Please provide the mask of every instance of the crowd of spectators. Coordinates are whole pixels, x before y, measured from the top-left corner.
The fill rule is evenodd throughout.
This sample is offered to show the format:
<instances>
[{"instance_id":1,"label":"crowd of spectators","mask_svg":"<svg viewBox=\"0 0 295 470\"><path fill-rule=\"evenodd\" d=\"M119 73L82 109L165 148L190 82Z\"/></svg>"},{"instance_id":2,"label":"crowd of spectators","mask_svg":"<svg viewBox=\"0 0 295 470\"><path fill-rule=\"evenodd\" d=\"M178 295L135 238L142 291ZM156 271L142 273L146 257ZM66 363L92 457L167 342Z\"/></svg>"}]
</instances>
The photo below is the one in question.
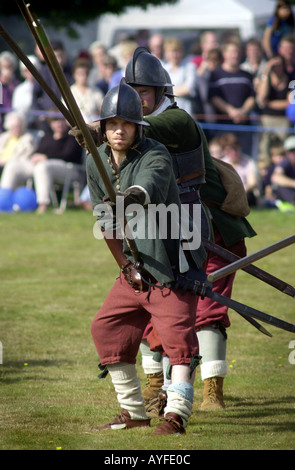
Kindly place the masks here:
<instances>
[{"instance_id":1,"label":"crowd of spectators","mask_svg":"<svg viewBox=\"0 0 295 470\"><path fill-rule=\"evenodd\" d=\"M99 116L103 98L109 89L118 84L137 45L147 46L153 54L159 58L170 75L177 104L198 120L205 131L213 156L224 159L235 167L244 183L250 205L255 206L262 204L267 207L282 207L281 201L286 202L295 209L295 136L290 136L294 122L294 93L290 85L295 78L295 35L293 14L288 2L284 0L279 0L275 11L267 24L262 38L254 37L243 43L238 36L226 35L222 40L215 31L206 31L201 34L198 44L187 51L183 42L178 38L154 34L143 45L136 37L126 38L108 50L101 43L95 42L89 46L89 50L80 52L71 59L61 40L52 40L52 46L86 122L90 123ZM50 191L55 182L62 184L65 177L64 163L83 164L83 153L72 136L67 135L69 126L62 116L56 116L55 106L25 66L19 62L12 52L5 51L0 54L0 77L3 98L0 112L0 187L14 189L31 178L35 187L40 212L46 211L50 205ZM63 99L40 52L38 48L28 57L58 97ZM84 198L81 207L86 207Z\"/></svg>"}]
</instances>

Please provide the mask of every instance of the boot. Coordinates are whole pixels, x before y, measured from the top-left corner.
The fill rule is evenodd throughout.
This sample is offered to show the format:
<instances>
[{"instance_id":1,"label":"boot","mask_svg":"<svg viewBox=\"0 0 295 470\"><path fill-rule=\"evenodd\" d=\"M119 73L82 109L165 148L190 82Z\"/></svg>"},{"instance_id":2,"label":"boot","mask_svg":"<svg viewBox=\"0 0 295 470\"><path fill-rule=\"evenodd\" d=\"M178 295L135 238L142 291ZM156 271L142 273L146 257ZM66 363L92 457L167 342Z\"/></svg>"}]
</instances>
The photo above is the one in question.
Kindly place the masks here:
<instances>
[{"instance_id":1,"label":"boot","mask_svg":"<svg viewBox=\"0 0 295 470\"><path fill-rule=\"evenodd\" d=\"M167 402L167 396L166 392L163 390L161 391L160 391L157 397L151 399L146 403L145 408L148 418L159 418L163 416L164 414L164 410L166 406Z\"/></svg>"},{"instance_id":2,"label":"boot","mask_svg":"<svg viewBox=\"0 0 295 470\"><path fill-rule=\"evenodd\" d=\"M150 400L158 397L160 390L161 392L162 386L164 381L163 372L158 372L160 373L151 374L147 374L147 382L145 386L142 391L142 395L144 399L145 404L148 404Z\"/></svg>"},{"instance_id":3,"label":"boot","mask_svg":"<svg viewBox=\"0 0 295 470\"><path fill-rule=\"evenodd\" d=\"M223 377L210 377L212 378L205 379L204 382L203 401L200 407L201 410L208 411L214 411L224 409L225 405L223 401Z\"/></svg>"}]
</instances>

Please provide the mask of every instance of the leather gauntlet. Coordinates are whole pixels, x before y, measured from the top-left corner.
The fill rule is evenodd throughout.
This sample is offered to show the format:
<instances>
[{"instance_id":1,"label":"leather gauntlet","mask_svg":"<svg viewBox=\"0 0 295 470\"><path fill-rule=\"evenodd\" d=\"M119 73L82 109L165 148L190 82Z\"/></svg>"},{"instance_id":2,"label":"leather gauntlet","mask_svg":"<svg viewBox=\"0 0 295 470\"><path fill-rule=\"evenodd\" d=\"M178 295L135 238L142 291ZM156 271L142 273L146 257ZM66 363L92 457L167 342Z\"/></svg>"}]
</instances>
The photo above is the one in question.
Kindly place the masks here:
<instances>
[{"instance_id":1,"label":"leather gauntlet","mask_svg":"<svg viewBox=\"0 0 295 470\"><path fill-rule=\"evenodd\" d=\"M112 254L120 268L126 280L134 289L139 291L143 291L143 285L142 278L140 272L136 268L134 264L130 261L128 259L123 252L123 241L120 239L107 237L107 233L104 231L104 237L107 244Z\"/></svg>"},{"instance_id":2,"label":"leather gauntlet","mask_svg":"<svg viewBox=\"0 0 295 470\"><path fill-rule=\"evenodd\" d=\"M87 145L85 141L84 137L81 131L78 127L74 126L71 130L69 130L68 134L74 137L79 145L87 150ZM87 126L96 146L99 147L103 142L103 138L101 132L100 127L98 127L94 128L93 126L89 125L87 125Z\"/></svg>"}]
</instances>

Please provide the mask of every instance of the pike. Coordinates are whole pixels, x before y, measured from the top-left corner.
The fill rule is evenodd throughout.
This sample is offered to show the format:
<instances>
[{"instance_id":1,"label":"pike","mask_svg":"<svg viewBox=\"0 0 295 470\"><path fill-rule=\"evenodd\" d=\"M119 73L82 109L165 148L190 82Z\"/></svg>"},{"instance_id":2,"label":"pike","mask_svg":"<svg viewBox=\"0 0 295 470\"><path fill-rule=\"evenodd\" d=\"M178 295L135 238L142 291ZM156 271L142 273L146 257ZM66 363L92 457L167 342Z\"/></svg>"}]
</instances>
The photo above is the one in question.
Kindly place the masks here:
<instances>
[{"instance_id":1,"label":"pike","mask_svg":"<svg viewBox=\"0 0 295 470\"><path fill-rule=\"evenodd\" d=\"M17 3L29 28L33 35L37 44L41 51L45 61L49 68L63 98L68 108L73 119L69 122L74 122L83 135L89 152L92 156L106 188L106 190L112 202L116 202L116 194L100 156L97 148L85 121L77 104L61 67L57 60L49 40L44 29L34 13L29 10L30 4L26 5L24 1L17 0ZM139 261L138 251L135 243L133 239L128 239L125 235L125 238L135 262ZM125 228L126 220L120 222Z\"/></svg>"},{"instance_id":2,"label":"pike","mask_svg":"<svg viewBox=\"0 0 295 470\"><path fill-rule=\"evenodd\" d=\"M248 306L234 300L226 297L213 291L211 287L207 287L205 292L205 296L210 298L215 301L232 309L243 316L250 317L251 319L255 318L259 320L283 330L293 333L295 333L295 325L289 323L285 321Z\"/></svg>"},{"instance_id":3,"label":"pike","mask_svg":"<svg viewBox=\"0 0 295 470\"><path fill-rule=\"evenodd\" d=\"M252 263L281 249L291 245L291 244L295 243L295 234L284 239L279 241L245 257L241 258L234 262L208 275L208 282L214 282L222 278Z\"/></svg>"},{"instance_id":4,"label":"pike","mask_svg":"<svg viewBox=\"0 0 295 470\"><path fill-rule=\"evenodd\" d=\"M246 272L277 289L283 293L292 297L295 298L295 288L289 284L282 280L261 269L256 266L250 264L241 268L242 270ZM202 239L202 243L207 250L212 252L218 255L227 261L231 263L240 259L241 258L228 250L206 239Z\"/></svg>"},{"instance_id":5,"label":"pike","mask_svg":"<svg viewBox=\"0 0 295 470\"><path fill-rule=\"evenodd\" d=\"M186 276L186 273L179 274L176 283L176 288L187 290L186 285L188 281L190 286L189 290L195 295L199 295L202 298L207 297L235 311L251 323L264 334L271 336L271 334L257 323L254 319L256 319L289 332L295 333L295 325L289 323L276 317L272 316L254 308L227 297L214 291L213 290L212 285L209 281L204 271L203 279L197 280Z\"/></svg>"}]
</instances>

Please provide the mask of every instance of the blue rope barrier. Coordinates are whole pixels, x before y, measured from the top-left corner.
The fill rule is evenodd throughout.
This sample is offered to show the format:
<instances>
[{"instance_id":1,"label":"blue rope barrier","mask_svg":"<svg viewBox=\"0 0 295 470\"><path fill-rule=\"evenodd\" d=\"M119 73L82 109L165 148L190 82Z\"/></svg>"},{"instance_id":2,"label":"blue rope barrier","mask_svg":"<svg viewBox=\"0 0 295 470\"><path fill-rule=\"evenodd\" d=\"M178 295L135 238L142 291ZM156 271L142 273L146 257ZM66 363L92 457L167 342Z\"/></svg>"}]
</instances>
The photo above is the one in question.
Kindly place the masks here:
<instances>
[{"instance_id":1,"label":"blue rope barrier","mask_svg":"<svg viewBox=\"0 0 295 470\"><path fill-rule=\"evenodd\" d=\"M287 128L283 127L263 126L255 124L242 125L236 124L227 124L209 123L201 121L196 119L196 121L203 129L208 130L212 130L228 132L250 132L254 133L275 132L281 132L283 131L290 134L295 133L295 126ZM58 117L63 115L58 112L54 112L39 110L30 110L25 113L28 116L33 116L37 117L41 116L50 117ZM0 114L8 114L6 113L18 110L10 108L5 108L0 106ZM93 121L97 120L100 116L92 115ZM259 118L255 119L254 116L254 120L259 120Z\"/></svg>"}]
</instances>

